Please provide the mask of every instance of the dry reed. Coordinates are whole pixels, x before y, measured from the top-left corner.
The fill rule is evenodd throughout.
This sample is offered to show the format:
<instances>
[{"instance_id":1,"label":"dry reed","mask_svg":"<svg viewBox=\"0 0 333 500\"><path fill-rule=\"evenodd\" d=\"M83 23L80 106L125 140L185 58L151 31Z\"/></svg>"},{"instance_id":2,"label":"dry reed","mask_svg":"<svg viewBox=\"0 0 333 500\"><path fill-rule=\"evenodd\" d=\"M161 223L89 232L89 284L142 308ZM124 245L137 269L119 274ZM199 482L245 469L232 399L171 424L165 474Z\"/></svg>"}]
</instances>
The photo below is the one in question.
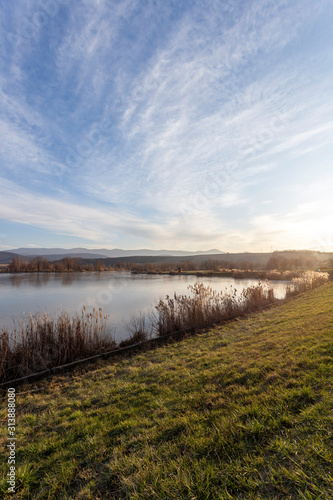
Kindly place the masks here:
<instances>
[{"instance_id":1,"label":"dry reed","mask_svg":"<svg viewBox=\"0 0 333 500\"><path fill-rule=\"evenodd\" d=\"M150 321L153 334L160 336L179 331L192 330L235 318L273 303L277 300L274 295L274 291L267 280L264 284L259 280L258 285L249 287L237 295L237 288L227 292L218 292L197 282L194 286L188 286L192 296L174 294L173 298L167 296L165 300L160 300ZM317 287L328 281L328 273L308 271L293 279L293 284L286 289L286 298Z\"/></svg>"},{"instance_id":2,"label":"dry reed","mask_svg":"<svg viewBox=\"0 0 333 500\"><path fill-rule=\"evenodd\" d=\"M10 333L4 329L0 335L0 381L3 382L45 370L99 353L114 349L118 346L106 332L106 317L103 313L102 308L94 309L89 313L84 306L81 316L76 315L72 317L65 311L54 318L45 313L41 313L30 316L27 322L23 322L21 326Z\"/></svg>"},{"instance_id":3,"label":"dry reed","mask_svg":"<svg viewBox=\"0 0 333 500\"><path fill-rule=\"evenodd\" d=\"M259 281L258 285L244 289L238 296L236 288L228 292L219 292L198 282L188 287L192 296L174 294L173 298L167 296L165 300L161 300L156 307L156 311L152 318L152 326L154 333L160 336L176 331L191 330L234 318L247 312L252 311L275 301L274 293L267 283L264 284Z\"/></svg>"},{"instance_id":4,"label":"dry reed","mask_svg":"<svg viewBox=\"0 0 333 500\"><path fill-rule=\"evenodd\" d=\"M300 276L292 279L293 285L288 287L287 286L286 295L287 298L307 291L316 288L321 285L329 281L329 274L325 272L306 271Z\"/></svg>"}]
</instances>

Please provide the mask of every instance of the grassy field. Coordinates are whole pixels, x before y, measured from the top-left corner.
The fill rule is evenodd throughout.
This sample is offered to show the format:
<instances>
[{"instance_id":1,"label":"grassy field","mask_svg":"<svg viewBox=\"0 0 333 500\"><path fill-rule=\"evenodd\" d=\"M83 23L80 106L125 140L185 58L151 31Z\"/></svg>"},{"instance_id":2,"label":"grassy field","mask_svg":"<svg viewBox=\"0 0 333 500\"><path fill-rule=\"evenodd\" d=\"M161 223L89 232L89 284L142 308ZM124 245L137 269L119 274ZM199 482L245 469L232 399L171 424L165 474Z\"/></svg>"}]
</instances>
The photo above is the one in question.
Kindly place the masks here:
<instances>
[{"instance_id":1,"label":"grassy field","mask_svg":"<svg viewBox=\"0 0 333 500\"><path fill-rule=\"evenodd\" d=\"M1 401L2 475L0 497L16 499L161 499L193 500L228 499L333 499L333 282L291 299L285 303L211 329L179 342L111 362L102 362L91 372L60 376L38 384L39 391L17 395L16 494L6 494L7 456L6 401ZM29 386L17 389L17 393L34 388Z\"/></svg>"}]
</instances>

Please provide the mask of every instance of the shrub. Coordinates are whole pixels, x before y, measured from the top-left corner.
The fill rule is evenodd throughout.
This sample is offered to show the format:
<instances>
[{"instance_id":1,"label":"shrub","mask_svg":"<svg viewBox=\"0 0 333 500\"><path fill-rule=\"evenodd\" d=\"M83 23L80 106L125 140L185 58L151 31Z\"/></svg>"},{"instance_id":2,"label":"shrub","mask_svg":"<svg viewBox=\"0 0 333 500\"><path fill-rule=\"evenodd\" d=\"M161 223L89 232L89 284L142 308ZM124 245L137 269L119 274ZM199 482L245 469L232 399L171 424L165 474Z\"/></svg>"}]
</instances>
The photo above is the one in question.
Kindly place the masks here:
<instances>
[{"instance_id":1,"label":"shrub","mask_svg":"<svg viewBox=\"0 0 333 500\"><path fill-rule=\"evenodd\" d=\"M129 346L146 341L148 338L147 333L141 330L136 332L129 338L120 342L119 345L120 348Z\"/></svg>"},{"instance_id":2,"label":"shrub","mask_svg":"<svg viewBox=\"0 0 333 500\"><path fill-rule=\"evenodd\" d=\"M282 273L280 271L276 270L266 271L266 278L270 280L278 280L282 278Z\"/></svg>"},{"instance_id":3,"label":"shrub","mask_svg":"<svg viewBox=\"0 0 333 500\"><path fill-rule=\"evenodd\" d=\"M232 277L235 279L244 279L245 277L244 272L243 272L239 270L234 270L232 274Z\"/></svg>"}]
</instances>

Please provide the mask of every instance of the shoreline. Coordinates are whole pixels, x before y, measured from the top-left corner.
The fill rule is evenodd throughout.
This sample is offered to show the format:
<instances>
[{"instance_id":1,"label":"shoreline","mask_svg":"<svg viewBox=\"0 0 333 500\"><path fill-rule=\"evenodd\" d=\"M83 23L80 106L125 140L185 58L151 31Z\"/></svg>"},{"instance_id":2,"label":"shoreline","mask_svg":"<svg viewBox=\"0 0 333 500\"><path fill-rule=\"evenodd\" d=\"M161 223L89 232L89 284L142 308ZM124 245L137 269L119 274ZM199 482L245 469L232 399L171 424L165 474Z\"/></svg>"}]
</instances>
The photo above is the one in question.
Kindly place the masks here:
<instances>
[{"instance_id":1,"label":"shoreline","mask_svg":"<svg viewBox=\"0 0 333 500\"><path fill-rule=\"evenodd\" d=\"M47 271L19 271L2 270L0 267L0 274L17 275L70 275L74 274L109 273L126 273L134 275L151 275L174 276L195 276L199 278L204 277L212 277L231 278L237 280L247 279L291 282L293 278L296 278L303 274L305 270L295 271L280 271L282 272L259 270L253 270L243 271L238 269L227 271L194 270L188 271L142 271L122 269L85 270L85 269L80 270L58 271L53 270ZM324 269L320 272L328 272L331 277L333 277L333 271L329 269Z\"/></svg>"}]
</instances>

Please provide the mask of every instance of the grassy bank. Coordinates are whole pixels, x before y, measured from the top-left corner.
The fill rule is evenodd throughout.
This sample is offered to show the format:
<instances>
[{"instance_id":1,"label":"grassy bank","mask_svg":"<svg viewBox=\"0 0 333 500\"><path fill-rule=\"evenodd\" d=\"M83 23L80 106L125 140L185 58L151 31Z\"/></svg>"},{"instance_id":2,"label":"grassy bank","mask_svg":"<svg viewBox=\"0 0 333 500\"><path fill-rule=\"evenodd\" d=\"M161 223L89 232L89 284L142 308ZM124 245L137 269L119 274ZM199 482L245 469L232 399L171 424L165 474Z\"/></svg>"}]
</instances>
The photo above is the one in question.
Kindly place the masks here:
<instances>
[{"instance_id":1,"label":"grassy bank","mask_svg":"<svg viewBox=\"0 0 333 500\"><path fill-rule=\"evenodd\" d=\"M333 391L332 386L333 350L333 282L272 308L160 348L110 363L103 362L89 374L78 373L71 381L62 376L39 384L39 392L17 395L17 469L16 496L6 494L5 474L9 471L4 459L1 464L2 480L0 493L4 498L41 499L182 499L327 499L333 497L332 463L333 459ZM2 447L6 445L7 430L2 426ZM6 422L6 407L2 400L1 419Z\"/></svg>"}]
</instances>

